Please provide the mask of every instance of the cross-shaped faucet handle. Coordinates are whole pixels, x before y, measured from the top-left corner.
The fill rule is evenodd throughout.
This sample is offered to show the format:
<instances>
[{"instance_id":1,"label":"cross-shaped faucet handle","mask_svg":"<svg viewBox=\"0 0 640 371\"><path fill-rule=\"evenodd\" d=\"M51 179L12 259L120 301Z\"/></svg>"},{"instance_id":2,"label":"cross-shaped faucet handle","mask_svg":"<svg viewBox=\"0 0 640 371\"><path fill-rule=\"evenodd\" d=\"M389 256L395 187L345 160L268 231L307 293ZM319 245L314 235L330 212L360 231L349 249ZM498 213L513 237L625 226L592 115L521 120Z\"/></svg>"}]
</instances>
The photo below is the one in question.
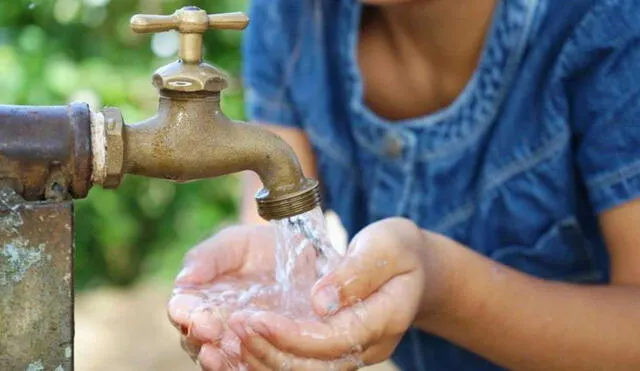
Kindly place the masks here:
<instances>
[{"instance_id":1,"label":"cross-shaped faucet handle","mask_svg":"<svg viewBox=\"0 0 640 371\"><path fill-rule=\"evenodd\" d=\"M208 29L244 30L249 23L248 17L244 14L240 12L235 13L209 14L205 11L195 6L189 6L178 10L173 15L145 15L141 14L133 16L130 21L130 25L133 31L137 33L151 33L162 32L172 30L177 30L180 35L180 47L179 56L183 63L192 64L199 64L202 60L202 41L203 35Z\"/></svg>"}]
</instances>

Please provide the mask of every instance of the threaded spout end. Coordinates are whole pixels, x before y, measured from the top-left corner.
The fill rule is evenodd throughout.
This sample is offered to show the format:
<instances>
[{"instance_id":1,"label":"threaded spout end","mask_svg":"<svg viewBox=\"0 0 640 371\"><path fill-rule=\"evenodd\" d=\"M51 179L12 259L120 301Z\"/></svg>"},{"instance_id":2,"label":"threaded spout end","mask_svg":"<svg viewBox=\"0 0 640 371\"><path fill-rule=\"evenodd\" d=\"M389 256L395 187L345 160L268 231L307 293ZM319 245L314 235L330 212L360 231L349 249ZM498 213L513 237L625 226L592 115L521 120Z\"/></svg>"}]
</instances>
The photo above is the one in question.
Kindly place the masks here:
<instances>
[{"instance_id":1,"label":"threaded spout end","mask_svg":"<svg viewBox=\"0 0 640 371\"><path fill-rule=\"evenodd\" d=\"M316 180L306 179L301 189L294 192L278 196L271 196L268 191L264 190L260 191L256 196L256 201L258 205L258 212L261 217L267 220L279 220L302 214L320 206L320 194L319 185Z\"/></svg>"}]
</instances>

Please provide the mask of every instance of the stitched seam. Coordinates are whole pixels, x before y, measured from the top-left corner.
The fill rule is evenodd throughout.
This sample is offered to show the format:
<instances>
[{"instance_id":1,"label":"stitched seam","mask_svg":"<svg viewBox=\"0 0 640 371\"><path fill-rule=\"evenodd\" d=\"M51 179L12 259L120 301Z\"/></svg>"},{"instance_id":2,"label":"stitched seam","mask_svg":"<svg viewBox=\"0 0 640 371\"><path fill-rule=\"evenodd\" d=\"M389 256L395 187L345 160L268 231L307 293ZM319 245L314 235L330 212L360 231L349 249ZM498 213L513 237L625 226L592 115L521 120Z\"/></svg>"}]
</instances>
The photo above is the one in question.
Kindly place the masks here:
<instances>
[{"instance_id":1,"label":"stitched seam","mask_svg":"<svg viewBox=\"0 0 640 371\"><path fill-rule=\"evenodd\" d=\"M281 93L283 101L291 84L291 82L297 62L299 62L302 47L303 33L305 27L304 16L301 16L299 21L298 28L298 38L294 46L288 59L288 63L285 63L284 68L282 82L282 91Z\"/></svg>"},{"instance_id":2,"label":"stitched seam","mask_svg":"<svg viewBox=\"0 0 640 371\"><path fill-rule=\"evenodd\" d=\"M544 233L534 244L531 248L520 246L511 246L494 251L490 256L493 259L498 261L510 254L518 253L523 251L533 256L537 252L541 252L544 245L553 238L556 238L561 229L568 227L576 228L583 237L584 235L582 228L576 216L572 215L556 222L548 229ZM576 273L552 277L552 278L571 282L596 282L602 280L603 274L597 267L592 252L587 247L583 250L587 256L590 268Z\"/></svg>"},{"instance_id":3,"label":"stitched seam","mask_svg":"<svg viewBox=\"0 0 640 371\"><path fill-rule=\"evenodd\" d=\"M326 140L313 129L311 127L307 127L306 130L308 136L312 143L314 144L321 150L330 158L344 167L348 169L353 169L353 165L346 154L332 143Z\"/></svg>"},{"instance_id":4,"label":"stitched seam","mask_svg":"<svg viewBox=\"0 0 640 371\"><path fill-rule=\"evenodd\" d=\"M631 94L625 94L627 99L623 99L617 106L618 109L612 110L603 118L603 122L602 127L608 127L614 124L618 119L617 119L622 113L626 111L624 108L628 105L637 102L640 98L640 87Z\"/></svg>"},{"instance_id":5,"label":"stitched seam","mask_svg":"<svg viewBox=\"0 0 640 371\"><path fill-rule=\"evenodd\" d=\"M291 118L295 117L295 107L287 101L287 94L297 58L299 58L299 53L300 45L303 37L299 37L287 62L280 63L283 70L282 73L279 86L274 87L274 99L268 99L257 93L255 89L249 88L245 88L246 94L245 96L248 103L255 102L259 102L259 108L266 110L272 113L277 110L288 109L287 115ZM268 24L278 24L282 23L279 15L278 3L274 1L269 4L266 13L268 20ZM301 16L299 28L302 31L304 23ZM272 39L269 38L268 47L273 50ZM248 105L249 111L255 109Z\"/></svg>"},{"instance_id":6,"label":"stitched seam","mask_svg":"<svg viewBox=\"0 0 640 371\"><path fill-rule=\"evenodd\" d=\"M593 190L610 187L630 178L640 175L640 159L626 166L616 170L597 176L587 182L588 186Z\"/></svg>"},{"instance_id":7,"label":"stitched seam","mask_svg":"<svg viewBox=\"0 0 640 371\"><path fill-rule=\"evenodd\" d=\"M420 343L418 337L417 329L413 328L410 332L411 341L413 350L412 355L413 353L414 362L419 371L425 371L426 369L424 362L422 358L423 351L420 346Z\"/></svg>"},{"instance_id":8,"label":"stitched seam","mask_svg":"<svg viewBox=\"0 0 640 371\"><path fill-rule=\"evenodd\" d=\"M268 110L273 110L280 109L284 108L293 113L293 106L288 102L284 100L280 99L270 99L259 93L257 91L255 88L246 88L245 93L246 99L249 104L258 106L258 108L264 108Z\"/></svg>"},{"instance_id":9,"label":"stitched seam","mask_svg":"<svg viewBox=\"0 0 640 371\"><path fill-rule=\"evenodd\" d=\"M579 229L581 228L575 216L573 215L561 220L557 222L544 232L544 233L534 244L532 249L527 251L539 251L541 246L545 244L549 239L554 237L560 229L573 226ZM507 255L517 251L520 251L524 248L521 246L512 246L500 249L491 254L491 257L497 260ZM583 232L580 230L581 234Z\"/></svg>"},{"instance_id":10,"label":"stitched seam","mask_svg":"<svg viewBox=\"0 0 640 371\"><path fill-rule=\"evenodd\" d=\"M370 186L372 190L368 201L367 202L367 206L368 210L370 210L374 217L379 213L380 202L377 200L379 192L379 185L381 176L380 176L382 164L376 164L373 172L371 184Z\"/></svg>"},{"instance_id":11,"label":"stitched seam","mask_svg":"<svg viewBox=\"0 0 640 371\"><path fill-rule=\"evenodd\" d=\"M520 174L525 171L534 167L540 163L556 154L568 140L569 138L568 132L564 131L561 135L554 139L547 145L534 152L533 155L521 161L514 161L512 165L507 165L494 174L486 176L492 180L488 182L481 189L481 194L483 194L502 185L511 178Z\"/></svg>"},{"instance_id":12,"label":"stitched seam","mask_svg":"<svg viewBox=\"0 0 640 371\"><path fill-rule=\"evenodd\" d=\"M378 154L380 150L380 148L374 145L367 139L361 134L359 130L353 130L353 133L354 137L359 145L364 148L371 152L378 157L383 157Z\"/></svg>"},{"instance_id":13,"label":"stitched seam","mask_svg":"<svg viewBox=\"0 0 640 371\"><path fill-rule=\"evenodd\" d=\"M489 192L500 187L512 178L534 167L552 157L561 147L569 137L565 131L564 135L560 136L552 141L546 146L534 152L534 155L522 161L519 161L512 165L508 165L496 172L499 174L489 177L495 180L488 183L483 187L475 199L466 203L445 216L443 222L436 226L436 230L443 231L463 222L470 218L477 208L477 203Z\"/></svg>"},{"instance_id":14,"label":"stitched seam","mask_svg":"<svg viewBox=\"0 0 640 371\"><path fill-rule=\"evenodd\" d=\"M283 73L281 77L280 86L275 89L274 97L278 97L273 100L266 100L275 104L276 100L277 101L285 102L287 86L287 78L286 73ZM281 19L278 18L278 3L274 1L268 9L267 14L268 19L270 24L277 24L281 23ZM283 70L286 69L286 65L283 62L282 66ZM269 47L273 49L271 41Z\"/></svg>"},{"instance_id":15,"label":"stitched seam","mask_svg":"<svg viewBox=\"0 0 640 371\"><path fill-rule=\"evenodd\" d=\"M400 198L396 212L397 215L402 215L407 212L408 200L410 196L412 187L415 179L415 173L411 166L407 166L404 170L407 175L405 176L404 185L401 198ZM413 160L408 163L413 163Z\"/></svg>"},{"instance_id":16,"label":"stitched seam","mask_svg":"<svg viewBox=\"0 0 640 371\"><path fill-rule=\"evenodd\" d=\"M468 219L472 216L476 209L476 205L472 202L468 202L451 213L446 216L442 222L434 227L434 231L440 232L445 231L458 224Z\"/></svg>"}]
</instances>

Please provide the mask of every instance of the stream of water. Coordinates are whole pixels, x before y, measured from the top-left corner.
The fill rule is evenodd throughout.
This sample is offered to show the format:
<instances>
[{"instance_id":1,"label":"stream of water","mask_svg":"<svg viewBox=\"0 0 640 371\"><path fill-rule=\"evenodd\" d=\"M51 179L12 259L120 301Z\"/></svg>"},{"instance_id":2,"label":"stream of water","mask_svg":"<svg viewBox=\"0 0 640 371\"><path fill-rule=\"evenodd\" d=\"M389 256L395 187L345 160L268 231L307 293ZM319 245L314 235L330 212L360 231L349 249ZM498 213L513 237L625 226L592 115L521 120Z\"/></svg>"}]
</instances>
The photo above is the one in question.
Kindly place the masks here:
<instances>
[{"instance_id":1,"label":"stream of water","mask_svg":"<svg viewBox=\"0 0 640 371\"><path fill-rule=\"evenodd\" d=\"M191 309L189 315L195 324L204 312L206 316L216 316L223 326L231 313L238 310L265 310L272 311L292 319L321 320L315 313L312 307L310 293L315 282L329 271L339 261L341 254L331 245L325 226L324 214L317 208L309 212L286 219L272 222L276 235L275 247L264 245L251 247L269 249L273 252L265 256L265 266L271 267L266 273L250 276L225 275L204 286L184 288L176 288L173 295L195 295L199 298L197 307ZM230 331L226 331L220 343L223 351L232 352L227 349L238 348L238 340ZM229 364L228 369L238 369L238 365Z\"/></svg>"}]
</instances>

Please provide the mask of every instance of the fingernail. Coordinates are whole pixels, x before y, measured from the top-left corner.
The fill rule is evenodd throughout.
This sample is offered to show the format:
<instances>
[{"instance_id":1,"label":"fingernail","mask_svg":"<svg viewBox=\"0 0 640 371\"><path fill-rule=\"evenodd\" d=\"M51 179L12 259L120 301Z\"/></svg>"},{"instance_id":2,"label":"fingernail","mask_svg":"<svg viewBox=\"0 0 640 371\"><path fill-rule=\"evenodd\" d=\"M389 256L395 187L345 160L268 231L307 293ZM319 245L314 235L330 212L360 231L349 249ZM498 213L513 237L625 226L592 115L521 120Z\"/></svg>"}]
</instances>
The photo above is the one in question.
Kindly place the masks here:
<instances>
[{"instance_id":1,"label":"fingernail","mask_svg":"<svg viewBox=\"0 0 640 371\"><path fill-rule=\"evenodd\" d=\"M262 335L269 335L269 329L264 323L257 321L251 321L250 324L252 330Z\"/></svg>"},{"instance_id":2,"label":"fingernail","mask_svg":"<svg viewBox=\"0 0 640 371\"><path fill-rule=\"evenodd\" d=\"M246 339L247 337L247 332L243 324L239 322L233 322L229 324L229 325L237 336L241 339Z\"/></svg>"},{"instance_id":3,"label":"fingernail","mask_svg":"<svg viewBox=\"0 0 640 371\"><path fill-rule=\"evenodd\" d=\"M327 315L331 315L337 312L340 306L339 301L339 296L338 292L336 288L332 286L328 286L323 288L318 292L314 296L314 300L319 308L323 308L323 309Z\"/></svg>"}]
</instances>

